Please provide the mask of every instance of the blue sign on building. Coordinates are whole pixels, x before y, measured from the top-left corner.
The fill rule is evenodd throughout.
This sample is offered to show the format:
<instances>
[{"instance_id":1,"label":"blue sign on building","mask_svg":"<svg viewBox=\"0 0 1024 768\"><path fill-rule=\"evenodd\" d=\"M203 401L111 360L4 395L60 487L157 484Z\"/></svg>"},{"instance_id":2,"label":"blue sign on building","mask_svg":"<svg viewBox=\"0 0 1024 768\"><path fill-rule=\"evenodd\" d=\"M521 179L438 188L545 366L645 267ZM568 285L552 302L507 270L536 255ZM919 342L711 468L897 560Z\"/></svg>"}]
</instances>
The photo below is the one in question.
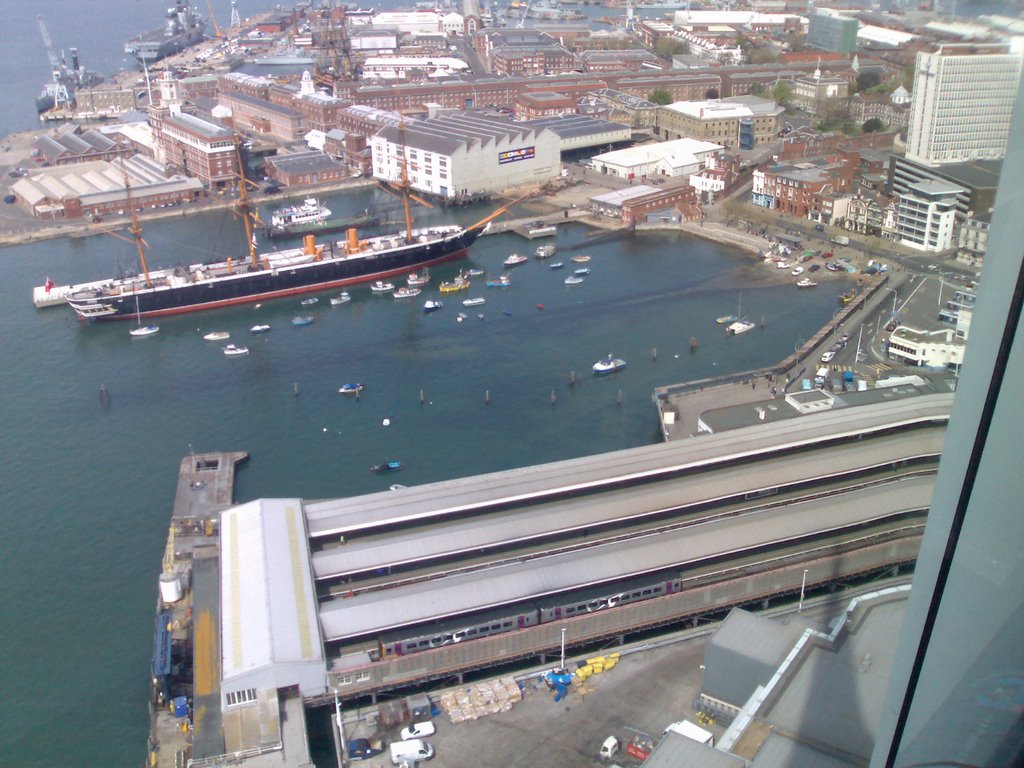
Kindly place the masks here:
<instances>
[{"instance_id":1,"label":"blue sign on building","mask_svg":"<svg viewBox=\"0 0 1024 768\"><path fill-rule=\"evenodd\" d=\"M774 196L762 193L752 193L751 202L757 206L771 209L774 208Z\"/></svg>"}]
</instances>

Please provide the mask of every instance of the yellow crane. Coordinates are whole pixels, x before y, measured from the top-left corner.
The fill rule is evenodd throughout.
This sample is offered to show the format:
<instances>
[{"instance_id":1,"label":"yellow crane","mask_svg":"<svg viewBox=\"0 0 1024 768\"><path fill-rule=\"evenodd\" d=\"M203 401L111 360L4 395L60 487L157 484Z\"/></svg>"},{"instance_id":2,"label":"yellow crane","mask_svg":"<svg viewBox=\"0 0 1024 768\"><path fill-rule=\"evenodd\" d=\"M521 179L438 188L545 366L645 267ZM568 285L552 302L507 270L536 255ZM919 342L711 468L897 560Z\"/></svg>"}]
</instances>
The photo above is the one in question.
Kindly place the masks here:
<instances>
[{"instance_id":1,"label":"yellow crane","mask_svg":"<svg viewBox=\"0 0 1024 768\"><path fill-rule=\"evenodd\" d=\"M223 38L224 34L217 21L213 9L212 0L207 0L207 4L210 12L210 19L214 27L216 38Z\"/></svg>"}]
</instances>

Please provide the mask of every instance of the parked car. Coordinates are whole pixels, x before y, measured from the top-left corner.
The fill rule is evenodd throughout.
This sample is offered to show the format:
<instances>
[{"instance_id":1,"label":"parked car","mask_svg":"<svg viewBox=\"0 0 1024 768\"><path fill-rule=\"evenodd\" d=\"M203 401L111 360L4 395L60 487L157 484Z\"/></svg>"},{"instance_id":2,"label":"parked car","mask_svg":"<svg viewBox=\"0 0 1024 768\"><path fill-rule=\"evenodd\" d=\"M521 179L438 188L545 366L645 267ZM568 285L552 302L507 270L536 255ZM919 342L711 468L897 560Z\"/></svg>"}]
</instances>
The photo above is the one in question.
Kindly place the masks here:
<instances>
[{"instance_id":1,"label":"parked car","mask_svg":"<svg viewBox=\"0 0 1024 768\"><path fill-rule=\"evenodd\" d=\"M836 353L830 349L822 354L821 359L820 357L822 363L828 363L834 358Z\"/></svg>"},{"instance_id":2,"label":"parked car","mask_svg":"<svg viewBox=\"0 0 1024 768\"><path fill-rule=\"evenodd\" d=\"M815 230L819 232L823 232L824 230L824 225L819 223L815 225Z\"/></svg>"},{"instance_id":3,"label":"parked car","mask_svg":"<svg viewBox=\"0 0 1024 768\"><path fill-rule=\"evenodd\" d=\"M350 760L355 761L365 760L380 754L384 752L384 745L380 742L371 742L369 739L361 738L349 740L348 747L348 755Z\"/></svg>"},{"instance_id":4,"label":"parked car","mask_svg":"<svg viewBox=\"0 0 1024 768\"><path fill-rule=\"evenodd\" d=\"M433 735L437 732L435 726L430 720L425 722L413 723L402 730L400 735L402 740L418 739Z\"/></svg>"},{"instance_id":5,"label":"parked car","mask_svg":"<svg viewBox=\"0 0 1024 768\"><path fill-rule=\"evenodd\" d=\"M886 325L885 330L890 332L894 330L897 326L897 325L896 321L892 321Z\"/></svg>"},{"instance_id":6,"label":"parked car","mask_svg":"<svg viewBox=\"0 0 1024 768\"><path fill-rule=\"evenodd\" d=\"M820 265L816 264L813 264L808 267L808 271L813 272L817 271L820 269Z\"/></svg>"}]
</instances>

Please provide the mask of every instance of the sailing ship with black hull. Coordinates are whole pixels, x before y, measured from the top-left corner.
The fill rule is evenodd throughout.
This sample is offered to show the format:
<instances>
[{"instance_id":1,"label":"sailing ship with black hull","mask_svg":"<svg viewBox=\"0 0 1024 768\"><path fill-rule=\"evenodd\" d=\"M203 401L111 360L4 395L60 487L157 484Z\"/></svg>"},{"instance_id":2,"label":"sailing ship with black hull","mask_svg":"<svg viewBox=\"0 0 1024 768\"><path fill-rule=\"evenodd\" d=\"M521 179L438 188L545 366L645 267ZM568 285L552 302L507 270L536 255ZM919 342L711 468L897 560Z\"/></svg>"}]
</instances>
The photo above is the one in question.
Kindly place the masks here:
<instances>
[{"instance_id":1,"label":"sailing ship with black hull","mask_svg":"<svg viewBox=\"0 0 1024 768\"><path fill-rule=\"evenodd\" d=\"M245 223L249 253L247 259L232 259L150 271L133 205L128 201L132 215L130 231L136 242L140 268L139 274L107 280L100 285L69 294L66 300L81 319L104 321L179 314L332 289L390 278L464 256L489 222L508 209L504 206L470 227L447 225L413 229L407 196L405 200L406 231L360 239L356 229L349 229L344 240L319 244L308 234L301 247L258 254L254 234L259 215L250 210L244 177L239 185L238 209ZM408 187L403 166L403 183Z\"/></svg>"}]
</instances>

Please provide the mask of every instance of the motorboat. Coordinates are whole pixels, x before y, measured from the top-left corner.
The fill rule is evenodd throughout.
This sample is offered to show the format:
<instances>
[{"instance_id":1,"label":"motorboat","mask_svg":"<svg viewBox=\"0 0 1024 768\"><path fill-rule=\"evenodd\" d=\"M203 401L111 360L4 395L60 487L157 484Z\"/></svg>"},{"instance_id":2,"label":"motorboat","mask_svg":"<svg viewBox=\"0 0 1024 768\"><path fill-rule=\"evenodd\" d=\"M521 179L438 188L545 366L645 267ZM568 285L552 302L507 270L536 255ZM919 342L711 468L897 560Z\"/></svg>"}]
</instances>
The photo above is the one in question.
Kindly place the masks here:
<instances>
[{"instance_id":1,"label":"motorboat","mask_svg":"<svg viewBox=\"0 0 1024 768\"><path fill-rule=\"evenodd\" d=\"M508 287L511 283L510 279L508 275L503 274L499 277L495 279L486 281L486 287Z\"/></svg>"},{"instance_id":2,"label":"motorboat","mask_svg":"<svg viewBox=\"0 0 1024 768\"><path fill-rule=\"evenodd\" d=\"M330 301L331 305L337 306L351 301L351 296L346 292L342 292L337 296L331 297Z\"/></svg>"},{"instance_id":3,"label":"motorboat","mask_svg":"<svg viewBox=\"0 0 1024 768\"><path fill-rule=\"evenodd\" d=\"M797 288L807 288L816 286L818 283L808 277L806 277L796 282Z\"/></svg>"},{"instance_id":4,"label":"motorboat","mask_svg":"<svg viewBox=\"0 0 1024 768\"><path fill-rule=\"evenodd\" d=\"M513 253L503 261L503 265L507 268L518 266L528 261L528 257L515 253Z\"/></svg>"},{"instance_id":5,"label":"motorboat","mask_svg":"<svg viewBox=\"0 0 1024 768\"><path fill-rule=\"evenodd\" d=\"M579 255L571 257L571 261L578 263L586 263L591 261L591 256L587 255Z\"/></svg>"},{"instance_id":6,"label":"motorboat","mask_svg":"<svg viewBox=\"0 0 1024 768\"><path fill-rule=\"evenodd\" d=\"M228 357L249 355L249 351L248 347L242 346L237 346L232 344L223 347L223 354Z\"/></svg>"},{"instance_id":7,"label":"motorboat","mask_svg":"<svg viewBox=\"0 0 1024 768\"><path fill-rule=\"evenodd\" d=\"M425 271L424 273L412 272L407 277L406 281L408 286L413 287L421 286L429 284L430 280L429 276Z\"/></svg>"},{"instance_id":8,"label":"motorboat","mask_svg":"<svg viewBox=\"0 0 1024 768\"><path fill-rule=\"evenodd\" d=\"M258 324L250 327L250 332L254 334L262 334L270 331L272 327L268 324Z\"/></svg>"},{"instance_id":9,"label":"motorboat","mask_svg":"<svg viewBox=\"0 0 1024 768\"><path fill-rule=\"evenodd\" d=\"M214 331L204 335L203 338L206 341L222 341L230 338L230 333L225 331Z\"/></svg>"},{"instance_id":10,"label":"motorboat","mask_svg":"<svg viewBox=\"0 0 1024 768\"><path fill-rule=\"evenodd\" d=\"M483 269L477 268L471 268L465 272L468 277L483 276L485 273Z\"/></svg>"},{"instance_id":11,"label":"motorboat","mask_svg":"<svg viewBox=\"0 0 1024 768\"><path fill-rule=\"evenodd\" d=\"M564 279L564 285L573 285L582 283L584 281L583 277L572 275Z\"/></svg>"},{"instance_id":12,"label":"motorboat","mask_svg":"<svg viewBox=\"0 0 1024 768\"><path fill-rule=\"evenodd\" d=\"M486 299L482 297L475 297L463 300L462 305L468 307L481 305L486 302Z\"/></svg>"},{"instance_id":13,"label":"motorboat","mask_svg":"<svg viewBox=\"0 0 1024 768\"><path fill-rule=\"evenodd\" d=\"M537 248L535 252L536 259L547 259L554 255L556 248L554 245L542 245Z\"/></svg>"},{"instance_id":14,"label":"motorboat","mask_svg":"<svg viewBox=\"0 0 1024 768\"><path fill-rule=\"evenodd\" d=\"M421 289L413 287L399 287L393 294L393 298L398 299L412 298L421 294Z\"/></svg>"},{"instance_id":15,"label":"motorboat","mask_svg":"<svg viewBox=\"0 0 1024 768\"><path fill-rule=\"evenodd\" d=\"M549 265L550 270L556 270L563 269L565 265L564 262L554 262Z\"/></svg>"},{"instance_id":16,"label":"motorboat","mask_svg":"<svg viewBox=\"0 0 1024 768\"><path fill-rule=\"evenodd\" d=\"M574 274L578 276L584 276L590 274L590 268L579 268L574 270Z\"/></svg>"},{"instance_id":17,"label":"motorboat","mask_svg":"<svg viewBox=\"0 0 1024 768\"><path fill-rule=\"evenodd\" d=\"M737 315L729 314L731 315L726 315L716 318L716 323L721 324L726 324L734 322L737 318Z\"/></svg>"},{"instance_id":18,"label":"motorboat","mask_svg":"<svg viewBox=\"0 0 1024 768\"><path fill-rule=\"evenodd\" d=\"M301 300L300 304L304 306L309 306L317 304L319 300L317 297L312 297Z\"/></svg>"},{"instance_id":19,"label":"motorboat","mask_svg":"<svg viewBox=\"0 0 1024 768\"><path fill-rule=\"evenodd\" d=\"M297 316L292 319L292 325L297 326L303 326L311 324L314 322L314 317L307 315L303 316Z\"/></svg>"},{"instance_id":20,"label":"motorboat","mask_svg":"<svg viewBox=\"0 0 1024 768\"><path fill-rule=\"evenodd\" d=\"M341 386L338 391L341 394L349 395L350 394L357 394L361 392L365 389L365 385L361 383L346 383Z\"/></svg>"},{"instance_id":21,"label":"motorboat","mask_svg":"<svg viewBox=\"0 0 1024 768\"><path fill-rule=\"evenodd\" d=\"M437 300L427 300L424 304L424 313L428 314L442 309L444 305L443 301Z\"/></svg>"},{"instance_id":22,"label":"motorboat","mask_svg":"<svg viewBox=\"0 0 1024 768\"><path fill-rule=\"evenodd\" d=\"M592 367L594 374L599 375L609 374L621 370L626 367L626 363L623 359L615 358L610 354L604 358L595 363Z\"/></svg>"},{"instance_id":23,"label":"motorboat","mask_svg":"<svg viewBox=\"0 0 1024 768\"><path fill-rule=\"evenodd\" d=\"M470 287L471 281L467 279L464 275L460 274L451 281L442 282L439 287L440 293L452 293L466 290Z\"/></svg>"},{"instance_id":24,"label":"motorboat","mask_svg":"<svg viewBox=\"0 0 1024 768\"><path fill-rule=\"evenodd\" d=\"M402 469L402 463L397 460L390 460L378 464L372 465L370 469L371 472L382 473L397 471Z\"/></svg>"},{"instance_id":25,"label":"motorboat","mask_svg":"<svg viewBox=\"0 0 1024 768\"><path fill-rule=\"evenodd\" d=\"M393 283L380 281L376 281L371 284L371 292L375 294L383 294L392 292L395 288Z\"/></svg>"}]
</instances>

